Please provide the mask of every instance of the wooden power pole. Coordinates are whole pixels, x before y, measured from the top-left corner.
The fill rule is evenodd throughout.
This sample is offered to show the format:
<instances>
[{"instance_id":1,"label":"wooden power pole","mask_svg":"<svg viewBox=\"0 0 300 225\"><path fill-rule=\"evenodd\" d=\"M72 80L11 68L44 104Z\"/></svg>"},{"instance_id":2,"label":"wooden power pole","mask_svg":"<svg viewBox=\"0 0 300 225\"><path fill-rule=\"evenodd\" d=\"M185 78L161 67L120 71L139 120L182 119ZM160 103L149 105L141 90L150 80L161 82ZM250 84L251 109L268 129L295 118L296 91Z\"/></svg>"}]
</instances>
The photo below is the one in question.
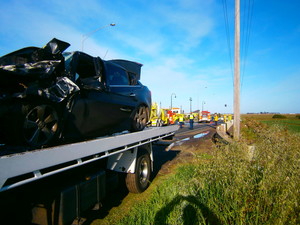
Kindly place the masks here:
<instances>
[{"instance_id":1,"label":"wooden power pole","mask_svg":"<svg viewBox=\"0 0 300 225\"><path fill-rule=\"evenodd\" d=\"M239 140L240 136L240 0L235 0L235 47L234 74L234 138L235 140Z\"/></svg>"}]
</instances>

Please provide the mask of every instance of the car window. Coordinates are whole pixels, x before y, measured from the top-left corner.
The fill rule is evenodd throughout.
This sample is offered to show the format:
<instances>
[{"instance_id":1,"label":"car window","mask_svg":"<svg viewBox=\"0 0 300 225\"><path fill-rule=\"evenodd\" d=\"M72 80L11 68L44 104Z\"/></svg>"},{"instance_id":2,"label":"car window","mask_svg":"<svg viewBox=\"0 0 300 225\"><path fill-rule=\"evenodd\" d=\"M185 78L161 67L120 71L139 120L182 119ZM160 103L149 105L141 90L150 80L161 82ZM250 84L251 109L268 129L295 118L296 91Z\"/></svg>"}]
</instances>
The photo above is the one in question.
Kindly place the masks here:
<instances>
[{"instance_id":1,"label":"car window","mask_svg":"<svg viewBox=\"0 0 300 225\"><path fill-rule=\"evenodd\" d=\"M108 82L110 85L129 85L129 80L127 72L121 68L110 64L108 62L107 67L107 72L108 72L107 76Z\"/></svg>"},{"instance_id":2,"label":"car window","mask_svg":"<svg viewBox=\"0 0 300 225\"><path fill-rule=\"evenodd\" d=\"M129 75L130 81L130 85L137 85L137 78L136 74L130 72L128 73Z\"/></svg>"},{"instance_id":3,"label":"car window","mask_svg":"<svg viewBox=\"0 0 300 225\"><path fill-rule=\"evenodd\" d=\"M96 76L96 73L94 64L93 57L87 55L81 54L80 54L77 65L76 69L76 73L78 74L80 78L84 78Z\"/></svg>"}]
</instances>

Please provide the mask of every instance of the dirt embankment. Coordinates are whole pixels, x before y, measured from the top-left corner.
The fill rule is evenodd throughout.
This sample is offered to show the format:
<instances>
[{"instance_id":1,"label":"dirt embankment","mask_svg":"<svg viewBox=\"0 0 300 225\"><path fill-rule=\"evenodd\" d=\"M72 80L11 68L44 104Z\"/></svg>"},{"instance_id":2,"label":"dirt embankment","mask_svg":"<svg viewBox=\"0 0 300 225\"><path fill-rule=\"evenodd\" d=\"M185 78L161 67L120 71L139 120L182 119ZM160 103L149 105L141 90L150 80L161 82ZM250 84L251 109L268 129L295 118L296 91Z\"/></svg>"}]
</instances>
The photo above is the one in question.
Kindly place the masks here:
<instances>
[{"instance_id":1,"label":"dirt embankment","mask_svg":"<svg viewBox=\"0 0 300 225\"><path fill-rule=\"evenodd\" d=\"M213 127L209 127L200 131L198 130L191 130L175 136L174 139L178 139L174 144L174 146L170 149L173 150L180 151L174 159L164 164L158 173L158 175L166 174L172 171L177 165L192 162L195 158L195 153L206 153L208 154L212 152L214 144L213 142L213 138L217 130Z\"/></svg>"}]
</instances>

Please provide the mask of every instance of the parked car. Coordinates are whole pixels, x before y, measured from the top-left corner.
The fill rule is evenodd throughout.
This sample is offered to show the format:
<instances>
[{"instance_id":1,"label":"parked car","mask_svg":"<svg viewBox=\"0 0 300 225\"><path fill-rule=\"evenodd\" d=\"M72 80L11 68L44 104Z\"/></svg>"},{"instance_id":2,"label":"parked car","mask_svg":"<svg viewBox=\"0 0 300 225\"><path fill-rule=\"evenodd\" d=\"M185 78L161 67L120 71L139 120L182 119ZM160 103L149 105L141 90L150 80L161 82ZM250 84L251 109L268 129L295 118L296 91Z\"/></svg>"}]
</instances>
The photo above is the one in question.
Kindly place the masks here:
<instances>
[{"instance_id":1,"label":"parked car","mask_svg":"<svg viewBox=\"0 0 300 225\"><path fill-rule=\"evenodd\" d=\"M24 48L1 57L0 66L0 138L3 142L11 144L25 144L36 148L53 145L60 141L78 141L125 130L136 131L142 131L148 122L151 103L151 94L148 88L140 82L140 73L142 64L125 60L103 60L78 51L72 52L63 52L70 44L54 38L44 48L30 47Z\"/></svg>"}]
</instances>

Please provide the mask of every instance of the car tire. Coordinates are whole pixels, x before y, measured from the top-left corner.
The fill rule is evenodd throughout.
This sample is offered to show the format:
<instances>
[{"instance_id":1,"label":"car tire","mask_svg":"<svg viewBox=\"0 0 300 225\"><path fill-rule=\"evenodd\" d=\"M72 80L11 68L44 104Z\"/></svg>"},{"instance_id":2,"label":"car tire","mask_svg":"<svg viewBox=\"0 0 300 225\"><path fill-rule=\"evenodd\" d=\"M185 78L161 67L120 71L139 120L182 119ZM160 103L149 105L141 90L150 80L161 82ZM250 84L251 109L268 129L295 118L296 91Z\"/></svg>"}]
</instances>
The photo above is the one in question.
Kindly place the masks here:
<instances>
[{"instance_id":1,"label":"car tire","mask_svg":"<svg viewBox=\"0 0 300 225\"><path fill-rule=\"evenodd\" d=\"M133 119L132 127L132 131L142 131L146 126L149 120L149 110L148 108L144 106L139 106L135 112Z\"/></svg>"},{"instance_id":2,"label":"car tire","mask_svg":"<svg viewBox=\"0 0 300 225\"><path fill-rule=\"evenodd\" d=\"M161 119L158 119L157 123L157 127L162 127L163 123Z\"/></svg>"},{"instance_id":3,"label":"car tire","mask_svg":"<svg viewBox=\"0 0 300 225\"><path fill-rule=\"evenodd\" d=\"M60 131L60 125L61 117L56 107L50 104L46 104L40 103L42 104L28 105L23 105L22 113L23 117L21 121L20 128L20 138L23 142L31 147L39 148L43 146L48 146L52 144L56 140L59 135Z\"/></svg>"},{"instance_id":4,"label":"car tire","mask_svg":"<svg viewBox=\"0 0 300 225\"><path fill-rule=\"evenodd\" d=\"M132 193L141 193L147 189L150 183L151 167L151 162L149 153L143 153L138 156L136 162L136 166L135 173L128 173L126 176L126 180L125 178L127 189Z\"/></svg>"},{"instance_id":5,"label":"car tire","mask_svg":"<svg viewBox=\"0 0 300 225\"><path fill-rule=\"evenodd\" d=\"M163 125L163 120L160 120L159 126L162 127Z\"/></svg>"}]
</instances>

